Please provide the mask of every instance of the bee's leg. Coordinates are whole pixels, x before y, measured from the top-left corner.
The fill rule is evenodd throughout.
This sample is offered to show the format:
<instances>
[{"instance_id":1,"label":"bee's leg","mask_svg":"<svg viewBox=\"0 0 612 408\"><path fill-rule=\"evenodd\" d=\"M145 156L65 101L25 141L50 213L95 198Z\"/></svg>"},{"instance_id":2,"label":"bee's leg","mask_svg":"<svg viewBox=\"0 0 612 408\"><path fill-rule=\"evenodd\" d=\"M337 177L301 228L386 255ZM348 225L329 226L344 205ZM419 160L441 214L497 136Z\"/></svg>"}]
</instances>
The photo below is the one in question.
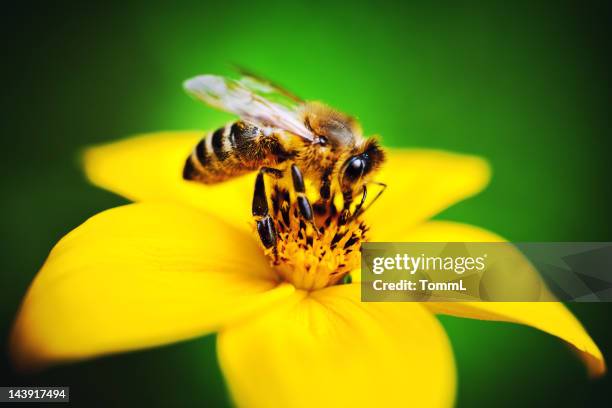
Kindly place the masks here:
<instances>
[{"instance_id":1,"label":"bee's leg","mask_svg":"<svg viewBox=\"0 0 612 408\"><path fill-rule=\"evenodd\" d=\"M362 196L360 201L355 208L355 210L350 218L351 219L353 219L360 215L361 211L362 213L362 208L365 202L367 195L367 188L365 183L362 188Z\"/></svg>"},{"instance_id":2,"label":"bee's leg","mask_svg":"<svg viewBox=\"0 0 612 408\"><path fill-rule=\"evenodd\" d=\"M328 202L331 197L331 173L334 168L328 168L324 173L321 179L319 192L320 196L319 200L313 205L314 211L319 214L326 214L328 211Z\"/></svg>"},{"instance_id":3,"label":"bee's leg","mask_svg":"<svg viewBox=\"0 0 612 408\"><path fill-rule=\"evenodd\" d=\"M261 241L265 248L270 248L276 245L276 229L273 220L269 214L268 199L263 175L268 174L276 178L282 177L283 173L277 169L266 167L262 167L259 171L256 178L254 194L252 204L252 214L256 219L257 230Z\"/></svg>"},{"instance_id":4,"label":"bee's leg","mask_svg":"<svg viewBox=\"0 0 612 408\"><path fill-rule=\"evenodd\" d=\"M305 186L302 174L297 165L293 164L291 166L291 172L293 184L294 189L296 193L298 206L301 216L310 223L318 236L319 231L314 222L314 215L312 207L305 193Z\"/></svg>"},{"instance_id":5,"label":"bee's leg","mask_svg":"<svg viewBox=\"0 0 612 408\"><path fill-rule=\"evenodd\" d=\"M343 209L340 214L339 221L338 219L339 225L343 225L351 219L350 211L350 207L352 203L353 197L353 191L354 190L350 189L342 192L343 200Z\"/></svg>"}]
</instances>

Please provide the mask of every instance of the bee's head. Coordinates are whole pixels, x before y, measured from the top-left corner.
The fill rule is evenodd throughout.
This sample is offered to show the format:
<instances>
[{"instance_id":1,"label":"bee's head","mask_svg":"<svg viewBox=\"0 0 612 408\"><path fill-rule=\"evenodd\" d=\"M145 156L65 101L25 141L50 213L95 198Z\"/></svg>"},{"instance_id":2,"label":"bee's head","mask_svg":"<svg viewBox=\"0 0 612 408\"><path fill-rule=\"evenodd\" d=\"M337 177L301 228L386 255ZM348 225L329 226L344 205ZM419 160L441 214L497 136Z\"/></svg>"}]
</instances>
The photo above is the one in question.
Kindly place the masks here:
<instances>
[{"instance_id":1,"label":"bee's head","mask_svg":"<svg viewBox=\"0 0 612 408\"><path fill-rule=\"evenodd\" d=\"M351 190L353 186L357 184L366 177L370 175L377 170L384 161L384 153L376 139L369 139L358 149L343 163L338 176L341 187L343 191Z\"/></svg>"},{"instance_id":2,"label":"bee's head","mask_svg":"<svg viewBox=\"0 0 612 408\"><path fill-rule=\"evenodd\" d=\"M340 148L344 149L354 147L357 135L361 133L359 126L355 120L349 116L334 110L323 104L316 102L311 102L305 105L304 112L304 122L307 128L315 135L315 139L314 143L332 148L333 149Z\"/></svg>"}]
</instances>

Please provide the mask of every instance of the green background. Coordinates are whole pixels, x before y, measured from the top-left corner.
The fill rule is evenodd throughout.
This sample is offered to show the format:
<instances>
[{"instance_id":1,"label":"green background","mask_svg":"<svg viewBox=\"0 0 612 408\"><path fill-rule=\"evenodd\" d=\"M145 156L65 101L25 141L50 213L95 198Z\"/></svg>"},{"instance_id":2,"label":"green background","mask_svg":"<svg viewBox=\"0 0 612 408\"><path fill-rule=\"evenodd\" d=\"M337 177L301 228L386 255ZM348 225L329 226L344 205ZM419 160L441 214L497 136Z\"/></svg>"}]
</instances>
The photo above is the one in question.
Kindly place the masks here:
<instances>
[{"instance_id":1,"label":"green background","mask_svg":"<svg viewBox=\"0 0 612 408\"><path fill-rule=\"evenodd\" d=\"M8 331L23 293L55 241L93 214L126 201L87 184L78 166L77 152L84 146L142 132L172 129L214 128L230 117L201 106L183 93L180 82L198 73L228 73L231 62L241 64L275 79L306 98L319 99L359 117L367 133L380 133L386 145L432 147L481 155L491 161L495 173L491 186L482 194L448 210L438 217L481 225L515 241L612 241L610 165L608 26L611 20L608 7L564 2L446 2L411 4L354 1L345 3L230 0L221 2L166 3L161 1L71 5L67 3L40 4L24 2L3 7L2 36L3 49L1 167L2 214L0 342L4 348ZM583 367L563 343L532 328L443 317L455 350L459 377L458 407L594 405L610 392L610 379L588 381ZM72 402L135 405L144 401L147 405L229 404L214 353L214 336L170 346L55 368L34 377L22 377L12 372L5 356L0 359L1 385L70 385ZM570 305L609 358L612 347L610 304ZM406 375L418 375L418 368L406 367Z\"/></svg>"}]
</instances>

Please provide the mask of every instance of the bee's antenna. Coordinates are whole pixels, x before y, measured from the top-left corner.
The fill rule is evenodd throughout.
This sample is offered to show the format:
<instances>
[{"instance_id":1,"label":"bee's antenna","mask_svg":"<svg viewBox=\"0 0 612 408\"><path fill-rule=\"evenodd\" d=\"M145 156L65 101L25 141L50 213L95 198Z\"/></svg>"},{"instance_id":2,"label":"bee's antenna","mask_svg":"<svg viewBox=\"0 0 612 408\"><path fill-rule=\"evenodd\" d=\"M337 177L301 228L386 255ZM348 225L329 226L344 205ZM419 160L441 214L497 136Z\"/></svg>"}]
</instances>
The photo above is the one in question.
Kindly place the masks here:
<instances>
[{"instance_id":1,"label":"bee's antenna","mask_svg":"<svg viewBox=\"0 0 612 408\"><path fill-rule=\"evenodd\" d=\"M358 205L355 211L350 219L354 219L363 214L376 202L387 188L387 184L380 182L375 181L371 181L367 184L374 184L380 186L381 190L377 193L373 200L365 207L363 207L367 190L365 184L363 187L364 194L363 192L362 201Z\"/></svg>"}]
</instances>

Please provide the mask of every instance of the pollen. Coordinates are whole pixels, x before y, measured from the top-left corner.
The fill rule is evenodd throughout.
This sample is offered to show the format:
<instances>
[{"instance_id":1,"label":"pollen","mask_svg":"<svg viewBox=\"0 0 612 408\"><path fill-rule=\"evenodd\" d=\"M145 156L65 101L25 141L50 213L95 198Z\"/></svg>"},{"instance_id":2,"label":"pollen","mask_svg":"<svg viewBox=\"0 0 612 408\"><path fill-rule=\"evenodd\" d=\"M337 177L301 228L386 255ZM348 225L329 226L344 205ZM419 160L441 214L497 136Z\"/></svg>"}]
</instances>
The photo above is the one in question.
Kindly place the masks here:
<instances>
[{"instance_id":1,"label":"pollen","mask_svg":"<svg viewBox=\"0 0 612 408\"><path fill-rule=\"evenodd\" d=\"M368 227L358 218L351 219L337 211L333 199L323 211L319 211L315 218L314 223L305 221L300 215L296 201L292 200L288 191L276 186L271 196L272 206L271 212L277 233L277 241L274 247L264 250L273 268L277 273L280 280L292 283L295 287L306 290L314 290L341 283L349 273L359 267L361 243L365 240Z\"/></svg>"}]
</instances>

